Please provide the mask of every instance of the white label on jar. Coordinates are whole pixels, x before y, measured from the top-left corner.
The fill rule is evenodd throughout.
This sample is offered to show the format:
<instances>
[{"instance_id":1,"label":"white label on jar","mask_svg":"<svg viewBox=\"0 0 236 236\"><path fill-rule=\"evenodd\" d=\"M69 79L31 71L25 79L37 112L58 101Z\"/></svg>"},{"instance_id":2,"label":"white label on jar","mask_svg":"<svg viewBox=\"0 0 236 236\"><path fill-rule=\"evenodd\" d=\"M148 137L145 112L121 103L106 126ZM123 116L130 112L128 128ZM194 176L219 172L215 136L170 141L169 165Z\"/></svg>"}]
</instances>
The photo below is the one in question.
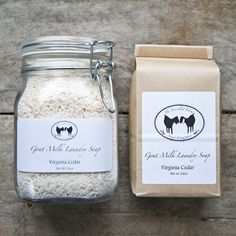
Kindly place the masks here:
<instances>
[{"instance_id":1,"label":"white label on jar","mask_svg":"<svg viewBox=\"0 0 236 236\"><path fill-rule=\"evenodd\" d=\"M38 119L34 118L18 118L17 123L17 170L25 172L101 172L110 171L112 168L112 120L103 118L73 119L43 118Z\"/></svg>"},{"instance_id":2,"label":"white label on jar","mask_svg":"<svg viewBox=\"0 0 236 236\"><path fill-rule=\"evenodd\" d=\"M142 182L146 184L216 184L216 121L215 92L142 92Z\"/></svg>"}]
</instances>

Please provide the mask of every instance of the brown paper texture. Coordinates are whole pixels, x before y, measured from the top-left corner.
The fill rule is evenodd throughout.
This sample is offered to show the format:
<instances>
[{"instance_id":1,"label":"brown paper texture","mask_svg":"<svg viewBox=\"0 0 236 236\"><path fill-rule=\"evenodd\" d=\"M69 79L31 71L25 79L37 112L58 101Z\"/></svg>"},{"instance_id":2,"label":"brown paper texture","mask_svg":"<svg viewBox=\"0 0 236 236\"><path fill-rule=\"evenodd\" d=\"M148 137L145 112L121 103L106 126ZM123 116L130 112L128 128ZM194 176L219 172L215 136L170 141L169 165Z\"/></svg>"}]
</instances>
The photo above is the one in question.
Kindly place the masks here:
<instances>
[{"instance_id":1,"label":"brown paper texture","mask_svg":"<svg viewBox=\"0 0 236 236\"><path fill-rule=\"evenodd\" d=\"M129 133L130 147L130 167L131 185L133 193L137 196L144 197L207 197L220 196L220 106L220 75L218 67L212 59L213 49L209 46L179 46L157 45L136 45L135 50L136 68L133 74L131 86L130 99ZM142 184L142 113L142 92L151 92L172 91L213 91L216 95L216 109L215 113L216 117L216 174L216 184Z\"/></svg>"}]
</instances>

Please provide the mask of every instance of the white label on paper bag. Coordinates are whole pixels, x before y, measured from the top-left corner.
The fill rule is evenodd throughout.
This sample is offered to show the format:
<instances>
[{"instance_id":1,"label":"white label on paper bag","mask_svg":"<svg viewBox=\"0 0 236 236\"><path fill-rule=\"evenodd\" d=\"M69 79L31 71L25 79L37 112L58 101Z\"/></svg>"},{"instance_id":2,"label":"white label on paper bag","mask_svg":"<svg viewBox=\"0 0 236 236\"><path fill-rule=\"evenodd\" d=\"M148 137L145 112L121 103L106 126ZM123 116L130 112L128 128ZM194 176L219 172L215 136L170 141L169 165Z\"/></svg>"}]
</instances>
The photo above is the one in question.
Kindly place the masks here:
<instances>
[{"instance_id":1,"label":"white label on paper bag","mask_svg":"<svg viewBox=\"0 0 236 236\"><path fill-rule=\"evenodd\" d=\"M142 92L142 180L144 184L216 184L216 121L215 92Z\"/></svg>"},{"instance_id":2,"label":"white label on paper bag","mask_svg":"<svg viewBox=\"0 0 236 236\"><path fill-rule=\"evenodd\" d=\"M99 118L77 119L39 118L41 119L31 118L18 118L17 123L17 170L25 172L97 172L110 171L112 168L112 120Z\"/></svg>"}]
</instances>

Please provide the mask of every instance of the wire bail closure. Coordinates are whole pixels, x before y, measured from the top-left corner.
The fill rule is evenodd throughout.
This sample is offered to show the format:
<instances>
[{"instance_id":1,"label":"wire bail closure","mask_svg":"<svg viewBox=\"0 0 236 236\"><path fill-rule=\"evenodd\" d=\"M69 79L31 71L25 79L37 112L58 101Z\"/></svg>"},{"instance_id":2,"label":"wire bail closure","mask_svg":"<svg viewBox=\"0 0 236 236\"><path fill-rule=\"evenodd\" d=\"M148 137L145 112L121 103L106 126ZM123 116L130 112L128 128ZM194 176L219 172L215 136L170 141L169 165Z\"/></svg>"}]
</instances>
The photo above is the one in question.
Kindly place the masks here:
<instances>
[{"instance_id":1,"label":"wire bail closure","mask_svg":"<svg viewBox=\"0 0 236 236\"><path fill-rule=\"evenodd\" d=\"M115 66L112 60L113 58L113 49L114 43L110 41L92 41L90 45L90 69L91 75L93 80L97 81L98 86L102 102L106 108L110 113L114 113L116 110L114 98L113 83L114 66ZM97 45L103 45L107 47L110 51L109 61L107 62L106 62L99 60L96 63L94 67L93 64L93 56L94 46L96 46ZM99 70L102 68L106 68L107 74L106 73L106 78L109 82L110 87L111 103L111 107L108 106L107 100L104 94L102 84L100 79Z\"/></svg>"}]
</instances>

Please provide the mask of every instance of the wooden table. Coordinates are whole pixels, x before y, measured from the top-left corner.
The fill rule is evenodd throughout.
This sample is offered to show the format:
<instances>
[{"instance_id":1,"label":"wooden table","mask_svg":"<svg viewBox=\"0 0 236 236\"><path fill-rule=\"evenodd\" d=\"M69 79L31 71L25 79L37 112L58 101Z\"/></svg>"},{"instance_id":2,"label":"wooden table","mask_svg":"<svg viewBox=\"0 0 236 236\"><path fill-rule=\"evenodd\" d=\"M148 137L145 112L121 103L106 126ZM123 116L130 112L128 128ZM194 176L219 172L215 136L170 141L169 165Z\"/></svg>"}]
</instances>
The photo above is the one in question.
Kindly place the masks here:
<instances>
[{"instance_id":1,"label":"wooden table","mask_svg":"<svg viewBox=\"0 0 236 236\"><path fill-rule=\"evenodd\" d=\"M64 236L71 235L199 235L211 236L236 235L236 78L236 53L236 0L211 0L206 1L192 0L155 0L139 1L129 0L63 1L48 0L34 1L0 0L0 235L60 235ZM114 61L117 63L116 82L119 98L120 147L120 187L113 201L94 205L35 205L31 207L17 199L14 188L13 173L13 101L21 82L20 68L21 64L20 51L21 42L26 38L41 35L63 35L92 36L99 39L109 39L116 42ZM137 43L181 44L204 45L213 45L215 50L214 57L221 70L222 82L222 197L211 199L137 198L131 193L129 177L128 144L128 99L133 62L134 46Z\"/></svg>"}]
</instances>

